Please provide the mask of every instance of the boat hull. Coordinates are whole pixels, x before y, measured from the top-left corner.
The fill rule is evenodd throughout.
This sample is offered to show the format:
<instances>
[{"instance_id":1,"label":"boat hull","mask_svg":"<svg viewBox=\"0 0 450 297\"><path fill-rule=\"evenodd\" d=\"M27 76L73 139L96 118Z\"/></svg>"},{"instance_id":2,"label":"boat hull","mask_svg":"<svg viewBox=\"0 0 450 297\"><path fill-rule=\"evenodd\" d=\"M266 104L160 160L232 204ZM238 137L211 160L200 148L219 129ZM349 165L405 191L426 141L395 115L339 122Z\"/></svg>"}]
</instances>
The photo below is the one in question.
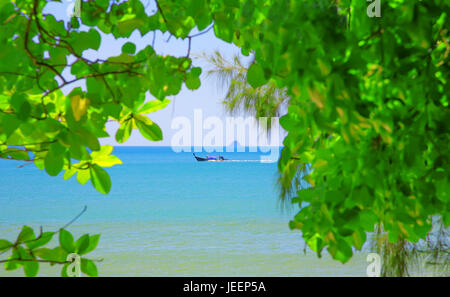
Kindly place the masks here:
<instances>
[{"instance_id":1,"label":"boat hull","mask_svg":"<svg viewBox=\"0 0 450 297\"><path fill-rule=\"evenodd\" d=\"M217 158L219 159L213 158L205 158L199 157L194 154L193 154L196 160L200 162L208 161L211 162L218 162L227 160L222 157Z\"/></svg>"},{"instance_id":2,"label":"boat hull","mask_svg":"<svg viewBox=\"0 0 450 297\"><path fill-rule=\"evenodd\" d=\"M208 159L195 156L195 159L200 162L205 161L210 161Z\"/></svg>"}]
</instances>

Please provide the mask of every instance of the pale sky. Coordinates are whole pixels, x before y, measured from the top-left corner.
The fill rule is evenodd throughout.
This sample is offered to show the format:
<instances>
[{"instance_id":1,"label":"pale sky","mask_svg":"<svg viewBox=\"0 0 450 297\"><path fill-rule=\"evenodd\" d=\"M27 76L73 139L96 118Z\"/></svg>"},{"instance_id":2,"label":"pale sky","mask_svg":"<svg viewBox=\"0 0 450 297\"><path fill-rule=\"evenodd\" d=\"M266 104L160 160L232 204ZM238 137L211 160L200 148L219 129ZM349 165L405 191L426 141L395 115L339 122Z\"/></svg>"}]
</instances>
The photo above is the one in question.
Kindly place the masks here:
<instances>
[{"instance_id":1,"label":"pale sky","mask_svg":"<svg viewBox=\"0 0 450 297\"><path fill-rule=\"evenodd\" d=\"M193 124L194 110L201 108L203 119L213 116L218 117L225 123L226 114L221 104L226 90L221 89L214 79L206 77L206 64L200 60L193 58L193 65L202 67L203 71L201 77L201 87L194 91L189 90L183 85L182 90L175 96L168 97L171 101L169 105L161 110L147 115L151 120L158 124L163 132L164 140L157 142L153 142L146 139L135 129L130 138L123 144L119 144L115 141L114 136L119 126L116 122L108 123L107 128L110 137L101 139L101 144L123 145L130 146L170 146L172 137L178 130L172 129L171 124L173 119L180 116L189 118ZM92 59L120 55L122 45L128 41L136 44L136 52L153 43L153 31L143 36L136 29L129 39L123 38L116 39L110 34L101 33L102 41L99 51L87 50L82 54L87 58ZM212 30L204 34L191 39L191 57L195 54L211 54L218 49L225 58L231 58L236 54L240 55L240 49L234 45L223 41L215 37L214 31ZM187 52L188 42L172 36L168 42L169 32L163 34L157 30L154 49L158 54L178 56L185 56ZM71 1L63 0L62 3L54 2L49 2L44 11L55 15L56 20L69 20L66 10ZM84 84L73 84L62 90L67 94L73 88ZM150 13L154 9L150 4L146 9ZM70 77L70 72L65 70L64 75ZM249 61L248 57L242 57L245 61ZM147 100L155 99L148 95ZM203 135L209 132L203 129ZM256 129L256 124L250 129ZM193 34L198 32L194 30Z\"/></svg>"}]
</instances>

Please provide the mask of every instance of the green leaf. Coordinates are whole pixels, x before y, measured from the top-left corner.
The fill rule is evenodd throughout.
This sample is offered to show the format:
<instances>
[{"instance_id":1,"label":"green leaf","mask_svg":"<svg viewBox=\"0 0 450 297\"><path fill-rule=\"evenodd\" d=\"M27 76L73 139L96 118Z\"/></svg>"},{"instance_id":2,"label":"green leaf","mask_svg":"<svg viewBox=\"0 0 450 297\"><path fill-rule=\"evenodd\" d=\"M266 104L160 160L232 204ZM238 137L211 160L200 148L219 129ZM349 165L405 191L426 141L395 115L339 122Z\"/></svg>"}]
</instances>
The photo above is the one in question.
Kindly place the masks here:
<instances>
[{"instance_id":1,"label":"green leaf","mask_svg":"<svg viewBox=\"0 0 450 297\"><path fill-rule=\"evenodd\" d=\"M185 80L186 87L191 90L195 90L199 88L201 84L201 82L199 77L202 71L201 72L201 68L197 67L193 67L190 71L191 72L186 73Z\"/></svg>"},{"instance_id":2,"label":"green leaf","mask_svg":"<svg viewBox=\"0 0 450 297\"><path fill-rule=\"evenodd\" d=\"M49 14L50 15L46 15L46 17L44 21L44 25L45 29L51 33L56 36L61 36L61 35L65 34L65 29L64 22L62 21L57 21L55 17L53 15Z\"/></svg>"},{"instance_id":3,"label":"green leaf","mask_svg":"<svg viewBox=\"0 0 450 297\"><path fill-rule=\"evenodd\" d=\"M22 150L10 150L12 149L8 150L8 155L12 156L10 157L16 160L30 160L29 153L29 152Z\"/></svg>"},{"instance_id":4,"label":"green leaf","mask_svg":"<svg viewBox=\"0 0 450 297\"><path fill-rule=\"evenodd\" d=\"M64 154L65 150L63 146L58 143L54 143L50 145L50 149L46 156L44 161L45 167L46 172L50 175L53 176L57 176L64 166Z\"/></svg>"},{"instance_id":5,"label":"green leaf","mask_svg":"<svg viewBox=\"0 0 450 297\"><path fill-rule=\"evenodd\" d=\"M357 250L361 250L362 247L366 240L366 233L363 231L354 231L352 235L353 243L355 247Z\"/></svg>"},{"instance_id":6,"label":"green leaf","mask_svg":"<svg viewBox=\"0 0 450 297\"><path fill-rule=\"evenodd\" d=\"M144 116L137 115L135 118L137 126L138 127L141 134L146 138L152 141L158 141L163 139L162 134L162 132L158 125L156 124L148 118Z\"/></svg>"},{"instance_id":7,"label":"green leaf","mask_svg":"<svg viewBox=\"0 0 450 297\"><path fill-rule=\"evenodd\" d=\"M6 271L7 270L9 271L18 269L22 265L20 261L7 261L4 266ZM18 249L16 248L14 248L12 253L11 256L8 257L8 260L12 260L20 258Z\"/></svg>"},{"instance_id":8,"label":"green leaf","mask_svg":"<svg viewBox=\"0 0 450 297\"><path fill-rule=\"evenodd\" d=\"M374 227L378 220L377 216L370 210L367 210L359 212L359 216L360 224L363 229L368 232L372 232L374 231Z\"/></svg>"},{"instance_id":9,"label":"green leaf","mask_svg":"<svg viewBox=\"0 0 450 297\"><path fill-rule=\"evenodd\" d=\"M63 179L66 180L72 177L77 171L78 170L74 167L70 167L72 168L66 170L63 176Z\"/></svg>"},{"instance_id":10,"label":"green leaf","mask_svg":"<svg viewBox=\"0 0 450 297\"><path fill-rule=\"evenodd\" d=\"M97 246L100 238L100 234L95 234L97 235L90 236L89 239L89 245L85 251L84 250L84 254L87 254L91 252L96 249Z\"/></svg>"},{"instance_id":11,"label":"green leaf","mask_svg":"<svg viewBox=\"0 0 450 297\"><path fill-rule=\"evenodd\" d=\"M113 149L113 146L111 145L104 145L100 147L100 150L92 152L91 156L93 160L94 159L98 158L102 156L106 156L112 153Z\"/></svg>"},{"instance_id":12,"label":"green leaf","mask_svg":"<svg viewBox=\"0 0 450 297\"><path fill-rule=\"evenodd\" d=\"M2 252L11 248L13 244L10 242L6 240L2 239L0 239L0 252Z\"/></svg>"},{"instance_id":13,"label":"green leaf","mask_svg":"<svg viewBox=\"0 0 450 297\"><path fill-rule=\"evenodd\" d=\"M26 243L27 247L31 250L32 250L45 245L46 244L51 241L52 237L53 239L54 232L43 232L40 237L39 236L36 240L29 242Z\"/></svg>"},{"instance_id":14,"label":"green leaf","mask_svg":"<svg viewBox=\"0 0 450 297\"><path fill-rule=\"evenodd\" d=\"M129 119L122 124L117 131L116 134L115 138L117 142L122 143L126 141L130 136L132 132L132 119Z\"/></svg>"},{"instance_id":15,"label":"green leaf","mask_svg":"<svg viewBox=\"0 0 450 297\"><path fill-rule=\"evenodd\" d=\"M26 261L28 262L24 262L23 266L25 274L28 277L34 277L38 274L39 268L39 264L38 262L34 262Z\"/></svg>"},{"instance_id":16,"label":"green leaf","mask_svg":"<svg viewBox=\"0 0 450 297\"><path fill-rule=\"evenodd\" d=\"M5 266L4 264L5 270L9 271L16 270L19 268L20 268L21 264L20 261L7 261L9 262L5 262ZM10 260L13 258L9 257L8 260Z\"/></svg>"},{"instance_id":17,"label":"green leaf","mask_svg":"<svg viewBox=\"0 0 450 297\"><path fill-rule=\"evenodd\" d=\"M86 251L89 246L90 238L88 234L85 234L78 239L75 244L76 248L76 252L78 255L82 255L85 254Z\"/></svg>"},{"instance_id":18,"label":"green leaf","mask_svg":"<svg viewBox=\"0 0 450 297\"><path fill-rule=\"evenodd\" d=\"M102 167L110 167L115 165L122 164L122 162L119 158L115 156L110 154L114 148L110 145L105 145L101 147L100 151L91 153L92 161L94 163Z\"/></svg>"},{"instance_id":19,"label":"green leaf","mask_svg":"<svg viewBox=\"0 0 450 297\"><path fill-rule=\"evenodd\" d=\"M68 277L67 271L68 265L69 267L70 263L67 263L63 265L61 272L61 277Z\"/></svg>"},{"instance_id":20,"label":"green leaf","mask_svg":"<svg viewBox=\"0 0 450 297\"><path fill-rule=\"evenodd\" d=\"M75 246L74 239L71 233L65 230L66 229L61 229L59 233L59 239L60 245L67 253L71 253L75 252Z\"/></svg>"},{"instance_id":21,"label":"green leaf","mask_svg":"<svg viewBox=\"0 0 450 297\"><path fill-rule=\"evenodd\" d=\"M15 93L14 94L11 99L11 105L14 109L20 120L25 120L29 117L31 109L30 103L27 100L27 98L25 94Z\"/></svg>"},{"instance_id":22,"label":"green leaf","mask_svg":"<svg viewBox=\"0 0 450 297\"><path fill-rule=\"evenodd\" d=\"M201 84L201 82L199 78L195 76L191 75L187 75L185 82L187 88L191 90L195 90L199 88Z\"/></svg>"},{"instance_id":23,"label":"green leaf","mask_svg":"<svg viewBox=\"0 0 450 297\"><path fill-rule=\"evenodd\" d=\"M99 166L97 164L93 164L90 168L91 182L94 187L100 192L104 194L108 194L111 188L111 181L109 176L107 172Z\"/></svg>"},{"instance_id":24,"label":"green leaf","mask_svg":"<svg viewBox=\"0 0 450 297\"><path fill-rule=\"evenodd\" d=\"M190 72L191 73L195 76L199 77L200 76L202 72L202 68L198 67L193 67Z\"/></svg>"},{"instance_id":25,"label":"green leaf","mask_svg":"<svg viewBox=\"0 0 450 297\"><path fill-rule=\"evenodd\" d=\"M134 54L136 50L136 45L134 43L129 42L125 43L122 47L122 53L127 54Z\"/></svg>"},{"instance_id":26,"label":"green leaf","mask_svg":"<svg viewBox=\"0 0 450 297\"><path fill-rule=\"evenodd\" d=\"M98 140L97 136L90 131L86 129L78 129L78 130L74 132L80 137L81 143L89 147L91 150L96 151L100 149L100 144Z\"/></svg>"},{"instance_id":27,"label":"green leaf","mask_svg":"<svg viewBox=\"0 0 450 297\"><path fill-rule=\"evenodd\" d=\"M79 55L81 55L83 51L87 49L91 49L98 50L99 47L101 42L101 37L97 30L93 28L86 32L81 32L73 31L71 32L69 42L71 42L73 48L75 52Z\"/></svg>"},{"instance_id":28,"label":"green leaf","mask_svg":"<svg viewBox=\"0 0 450 297\"><path fill-rule=\"evenodd\" d=\"M93 277L97 277L98 275L97 267L96 267L95 263L91 260L82 258L81 261L81 271L89 276Z\"/></svg>"},{"instance_id":29,"label":"green leaf","mask_svg":"<svg viewBox=\"0 0 450 297\"><path fill-rule=\"evenodd\" d=\"M258 64L252 64L248 70L247 75L247 80L250 85L254 88L260 87L261 86L267 83L267 80L264 75L264 71L262 67Z\"/></svg>"},{"instance_id":30,"label":"green leaf","mask_svg":"<svg viewBox=\"0 0 450 297\"><path fill-rule=\"evenodd\" d=\"M52 249L46 248L42 248L34 250L33 253L36 256L44 260L48 261L61 262L65 262L67 258L68 252L61 247L59 246L57 247Z\"/></svg>"},{"instance_id":31,"label":"green leaf","mask_svg":"<svg viewBox=\"0 0 450 297\"><path fill-rule=\"evenodd\" d=\"M122 164L122 162L117 156L111 155L107 155L109 156L105 156L93 157L93 162L98 165L102 167L110 167L116 165Z\"/></svg>"},{"instance_id":32,"label":"green leaf","mask_svg":"<svg viewBox=\"0 0 450 297\"><path fill-rule=\"evenodd\" d=\"M77 121L79 121L81 117L85 114L87 106L88 100L85 98L83 98L78 94L72 97L71 98L71 105L74 116ZM80 60L71 65L71 73L76 76L79 77L85 76L89 74L90 70L89 65L84 61Z\"/></svg>"},{"instance_id":33,"label":"green leaf","mask_svg":"<svg viewBox=\"0 0 450 297\"><path fill-rule=\"evenodd\" d=\"M315 233L317 234L315 234L307 239L306 240L307 245L315 252L316 252L319 258L323 247L323 241L319 234Z\"/></svg>"},{"instance_id":34,"label":"green leaf","mask_svg":"<svg viewBox=\"0 0 450 297\"><path fill-rule=\"evenodd\" d=\"M170 100L166 99L162 100L152 100L144 104L137 112L137 114L147 114L162 109L167 106L170 102Z\"/></svg>"},{"instance_id":35,"label":"green leaf","mask_svg":"<svg viewBox=\"0 0 450 297\"><path fill-rule=\"evenodd\" d=\"M82 94L74 93L71 97L71 105L72 111L75 121L79 122L86 113L90 103L89 99L82 96ZM74 71L77 71L77 68L73 68Z\"/></svg>"},{"instance_id":36,"label":"green leaf","mask_svg":"<svg viewBox=\"0 0 450 297\"><path fill-rule=\"evenodd\" d=\"M71 28L76 29L78 29L80 26L80 24L77 17L76 18L75 16L71 18L70 21Z\"/></svg>"},{"instance_id":37,"label":"green leaf","mask_svg":"<svg viewBox=\"0 0 450 297\"><path fill-rule=\"evenodd\" d=\"M351 258L353 253L351 248L344 240L340 239L338 239L335 244L331 244L329 248L328 249L333 258L343 263L345 263Z\"/></svg>"},{"instance_id":38,"label":"green leaf","mask_svg":"<svg viewBox=\"0 0 450 297\"><path fill-rule=\"evenodd\" d=\"M31 240L35 239L35 234L33 230L33 229L28 226L23 226L21 231L18 236L17 241L17 243L22 243Z\"/></svg>"},{"instance_id":39,"label":"green leaf","mask_svg":"<svg viewBox=\"0 0 450 297\"><path fill-rule=\"evenodd\" d=\"M77 180L79 183L84 185L91 177L90 170L88 169L81 169L83 170L78 170L77 175Z\"/></svg>"}]
</instances>

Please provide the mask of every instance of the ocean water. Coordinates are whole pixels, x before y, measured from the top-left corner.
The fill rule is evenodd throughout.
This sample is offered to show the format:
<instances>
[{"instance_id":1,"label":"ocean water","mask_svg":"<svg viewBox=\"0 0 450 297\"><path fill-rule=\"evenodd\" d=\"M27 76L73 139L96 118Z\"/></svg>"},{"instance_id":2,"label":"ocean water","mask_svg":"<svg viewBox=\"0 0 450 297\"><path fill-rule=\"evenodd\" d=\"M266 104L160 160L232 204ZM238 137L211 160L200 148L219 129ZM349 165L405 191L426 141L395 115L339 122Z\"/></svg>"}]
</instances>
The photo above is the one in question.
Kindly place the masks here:
<instances>
[{"instance_id":1,"label":"ocean water","mask_svg":"<svg viewBox=\"0 0 450 297\"><path fill-rule=\"evenodd\" d=\"M100 276L347 276L366 276L365 253L356 254L349 263L341 264L326 255L319 260L309 249L304 254L304 243L299 232L289 230L288 223L298 210L294 207L283 209L279 202L276 182L277 174L277 163L260 162L261 152L221 153L225 158L233 160L229 162L197 162L190 152L175 153L170 147L115 147L114 152L125 164L107 168L112 180L112 189L109 195L99 194L89 182L82 187L74 177L65 182L61 175L52 178L32 165L18 168L21 162L0 160L0 237L13 241L24 224L37 229L42 226L44 230L53 231L63 226L87 206L87 211L67 229L77 237L85 233L102 234L97 250L90 254L90 258L103 259L97 263ZM41 266L40 275L57 276L61 267ZM6 272L0 267L0 275L23 275L22 271ZM202 152L199 156L218 154Z\"/></svg>"}]
</instances>

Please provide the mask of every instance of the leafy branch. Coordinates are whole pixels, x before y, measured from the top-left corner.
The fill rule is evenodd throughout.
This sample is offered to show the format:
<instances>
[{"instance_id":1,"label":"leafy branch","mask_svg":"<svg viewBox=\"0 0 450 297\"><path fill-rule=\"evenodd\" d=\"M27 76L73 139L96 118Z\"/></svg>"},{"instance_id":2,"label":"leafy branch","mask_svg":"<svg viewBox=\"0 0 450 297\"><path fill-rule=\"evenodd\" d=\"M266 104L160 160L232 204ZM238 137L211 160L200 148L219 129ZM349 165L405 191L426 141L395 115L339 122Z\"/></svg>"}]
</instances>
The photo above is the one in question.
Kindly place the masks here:
<instances>
[{"instance_id":1,"label":"leafy branch","mask_svg":"<svg viewBox=\"0 0 450 297\"><path fill-rule=\"evenodd\" d=\"M23 226L22 229L14 243L12 243L5 239L0 239L0 255L10 251L11 255L6 259L0 260L0 263L4 263L5 270L15 270L23 266L25 276L36 276L39 271L39 263L46 263L52 265L63 265L61 273L62 276L67 276L67 270L72 262L68 260L68 255L74 253L78 255L83 256L93 251L97 246L100 236L99 234L95 235L84 234L75 242L72 234L65 229L75 222L87 209L86 205L83 210L69 222L56 231L50 232L44 232L41 225L39 235L35 236L34 230L28 226ZM97 276L98 272L95 263L102 260L94 260L83 257L81 257L81 271L89 276ZM55 235L59 235L59 246L52 248L43 247L50 242Z\"/></svg>"}]
</instances>

